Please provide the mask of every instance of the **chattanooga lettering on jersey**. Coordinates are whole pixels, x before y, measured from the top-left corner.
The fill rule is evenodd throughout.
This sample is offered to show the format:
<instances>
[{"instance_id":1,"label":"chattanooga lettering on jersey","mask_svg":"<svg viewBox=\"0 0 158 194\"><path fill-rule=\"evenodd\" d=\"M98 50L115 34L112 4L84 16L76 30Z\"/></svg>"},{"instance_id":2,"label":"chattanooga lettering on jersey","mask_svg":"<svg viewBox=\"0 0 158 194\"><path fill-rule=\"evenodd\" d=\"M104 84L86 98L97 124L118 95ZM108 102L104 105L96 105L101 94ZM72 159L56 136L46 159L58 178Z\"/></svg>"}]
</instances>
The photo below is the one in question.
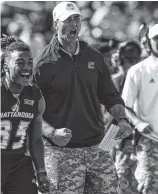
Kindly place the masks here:
<instances>
[{"instance_id":1,"label":"chattanooga lettering on jersey","mask_svg":"<svg viewBox=\"0 0 158 194\"><path fill-rule=\"evenodd\" d=\"M3 112L5 113L0 113L0 117L2 118L15 117L19 117L33 119L34 115L33 113L19 112Z\"/></svg>"}]
</instances>

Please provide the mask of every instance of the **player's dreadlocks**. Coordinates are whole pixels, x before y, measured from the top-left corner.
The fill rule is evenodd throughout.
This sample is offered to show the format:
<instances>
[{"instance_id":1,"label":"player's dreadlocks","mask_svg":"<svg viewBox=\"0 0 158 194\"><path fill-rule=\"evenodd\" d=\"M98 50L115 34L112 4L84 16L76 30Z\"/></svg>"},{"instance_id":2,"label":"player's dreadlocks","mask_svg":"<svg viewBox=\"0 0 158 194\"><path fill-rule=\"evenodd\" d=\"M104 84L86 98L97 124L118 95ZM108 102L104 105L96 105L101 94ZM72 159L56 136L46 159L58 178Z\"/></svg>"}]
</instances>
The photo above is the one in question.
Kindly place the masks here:
<instances>
[{"instance_id":1,"label":"player's dreadlocks","mask_svg":"<svg viewBox=\"0 0 158 194\"><path fill-rule=\"evenodd\" d=\"M16 50L17 51L30 51L30 50L29 46L22 41L13 36L9 36L3 35L3 36L0 41L1 45L1 49L2 53L1 58L1 75L3 78L4 74L5 76L4 65L6 58L10 56L10 53Z\"/></svg>"}]
</instances>

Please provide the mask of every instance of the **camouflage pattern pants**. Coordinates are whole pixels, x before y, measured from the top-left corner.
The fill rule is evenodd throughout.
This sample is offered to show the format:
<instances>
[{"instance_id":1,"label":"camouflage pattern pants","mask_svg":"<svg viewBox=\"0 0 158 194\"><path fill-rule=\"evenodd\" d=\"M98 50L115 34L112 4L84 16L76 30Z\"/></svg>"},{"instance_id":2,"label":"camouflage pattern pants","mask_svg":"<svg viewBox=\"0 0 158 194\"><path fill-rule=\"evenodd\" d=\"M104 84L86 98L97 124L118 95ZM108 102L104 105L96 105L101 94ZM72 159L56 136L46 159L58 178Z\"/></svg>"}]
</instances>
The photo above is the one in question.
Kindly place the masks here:
<instances>
[{"instance_id":1,"label":"camouflage pattern pants","mask_svg":"<svg viewBox=\"0 0 158 194\"><path fill-rule=\"evenodd\" d=\"M131 141L127 141L125 145L125 150L121 151L122 150L117 150L115 165L116 165L117 173L120 179L120 186L123 191L123 194L158 194L158 142L153 141L143 136L141 136L141 137L136 148L136 161L131 160L130 156L132 151L131 148Z\"/></svg>"},{"instance_id":2,"label":"camouflage pattern pants","mask_svg":"<svg viewBox=\"0 0 158 194\"><path fill-rule=\"evenodd\" d=\"M153 141L146 137L142 136L137 147L137 167L135 172L135 176L138 182L138 190L139 190L141 194L158 194L158 142Z\"/></svg>"},{"instance_id":3,"label":"camouflage pattern pants","mask_svg":"<svg viewBox=\"0 0 158 194\"><path fill-rule=\"evenodd\" d=\"M135 161L131 159L132 147L132 141L130 140L126 140L125 144L123 149L116 149L115 164L118 176L120 180L120 185L123 194L139 194L139 191L138 193L137 189L138 184L135 178L134 174L136 167L136 161Z\"/></svg>"},{"instance_id":4,"label":"camouflage pattern pants","mask_svg":"<svg viewBox=\"0 0 158 194\"><path fill-rule=\"evenodd\" d=\"M48 194L120 194L119 185L119 181L117 175L115 171L115 167L108 153L101 150L96 146L80 148L70 148L58 147L46 146L45 157L46 164L46 168L48 173L48 176L51 182L51 192Z\"/></svg>"}]
</instances>

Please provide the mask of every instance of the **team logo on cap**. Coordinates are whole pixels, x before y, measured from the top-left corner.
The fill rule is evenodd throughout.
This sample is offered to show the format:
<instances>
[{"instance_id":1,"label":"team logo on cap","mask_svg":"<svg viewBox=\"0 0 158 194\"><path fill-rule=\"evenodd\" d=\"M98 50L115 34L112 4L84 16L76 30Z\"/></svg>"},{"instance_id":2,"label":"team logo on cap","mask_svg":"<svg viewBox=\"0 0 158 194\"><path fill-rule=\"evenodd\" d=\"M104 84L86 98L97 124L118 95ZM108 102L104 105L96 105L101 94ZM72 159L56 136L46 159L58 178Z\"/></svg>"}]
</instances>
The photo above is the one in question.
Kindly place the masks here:
<instances>
[{"instance_id":1,"label":"team logo on cap","mask_svg":"<svg viewBox=\"0 0 158 194\"><path fill-rule=\"evenodd\" d=\"M74 8L73 4L69 3L68 2L66 9L67 10L74 10Z\"/></svg>"}]
</instances>

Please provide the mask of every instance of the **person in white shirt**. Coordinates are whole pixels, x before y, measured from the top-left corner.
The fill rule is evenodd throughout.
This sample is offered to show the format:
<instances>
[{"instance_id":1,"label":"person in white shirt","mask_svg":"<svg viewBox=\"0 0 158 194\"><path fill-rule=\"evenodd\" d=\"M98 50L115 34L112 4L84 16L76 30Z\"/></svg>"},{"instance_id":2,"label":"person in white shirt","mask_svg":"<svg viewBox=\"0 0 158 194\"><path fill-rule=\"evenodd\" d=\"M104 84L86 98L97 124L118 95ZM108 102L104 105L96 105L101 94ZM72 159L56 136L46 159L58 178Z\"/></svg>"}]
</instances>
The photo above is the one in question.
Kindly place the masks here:
<instances>
[{"instance_id":1,"label":"person in white shirt","mask_svg":"<svg viewBox=\"0 0 158 194\"><path fill-rule=\"evenodd\" d=\"M136 154L137 166L135 172L135 177L138 182L138 192L142 194L158 194L158 23L156 23L148 28L146 36L150 50L150 56L139 63L131 67L128 72L124 86L122 96L124 100L125 104L127 108L127 113L128 117L132 123L141 135L136 148ZM131 110L135 111L135 115L133 114Z\"/></svg>"},{"instance_id":2,"label":"person in white shirt","mask_svg":"<svg viewBox=\"0 0 158 194\"><path fill-rule=\"evenodd\" d=\"M131 155L131 154L134 150L134 146L132 146L132 133L129 137L125 138L121 141L119 143L111 152L111 155L115 163L116 171L117 169L117 174L119 178L121 183L120 185L122 190L122 194L128 194L126 193L133 194L137 194L137 185L138 185L136 180L134 174L136 167L136 162L132 160ZM127 41L120 44L116 53L111 57L115 57L116 58L112 58L113 64L113 65L118 66L119 71L116 73L112 75L112 79L119 92L122 92L127 73L130 68L131 67L136 64L141 60L141 49L138 43L132 40ZM109 122L113 122L109 118Z\"/></svg>"}]
</instances>

